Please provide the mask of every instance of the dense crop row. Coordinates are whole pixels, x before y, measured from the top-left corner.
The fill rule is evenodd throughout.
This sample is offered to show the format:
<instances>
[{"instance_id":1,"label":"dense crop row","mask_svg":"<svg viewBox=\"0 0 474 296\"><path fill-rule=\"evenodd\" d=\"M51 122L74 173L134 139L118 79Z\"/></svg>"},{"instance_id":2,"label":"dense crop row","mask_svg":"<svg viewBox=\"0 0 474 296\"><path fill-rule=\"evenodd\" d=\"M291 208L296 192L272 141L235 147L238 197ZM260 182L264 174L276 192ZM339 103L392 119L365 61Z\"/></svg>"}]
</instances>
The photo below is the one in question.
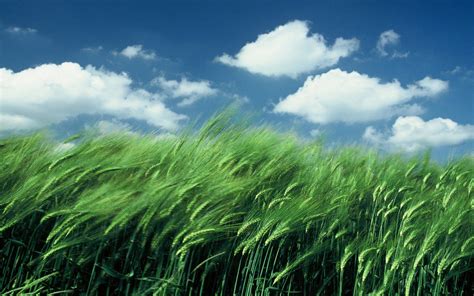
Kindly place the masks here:
<instances>
[{"instance_id":1,"label":"dense crop row","mask_svg":"<svg viewBox=\"0 0 474 296\"><path fill-rule=\"evenodd\" d=\"M70 295L314 295L318 294L393 295L471 295L473 287L469 279L474 270L474 160L466 157L440 166L423 157L405 160L397 156L383 156L353 148L324 151L320 142L303 143L295 137L279 134L263 128L252 129L230 124L224 116L211 121L197 134L184 134L176 138L161 138L114 134L106 137L84 138L71 150L60 152L44 136L11 137L0 141L0 295L13 295L25 293Z\"/></svg>"}]
</instances>

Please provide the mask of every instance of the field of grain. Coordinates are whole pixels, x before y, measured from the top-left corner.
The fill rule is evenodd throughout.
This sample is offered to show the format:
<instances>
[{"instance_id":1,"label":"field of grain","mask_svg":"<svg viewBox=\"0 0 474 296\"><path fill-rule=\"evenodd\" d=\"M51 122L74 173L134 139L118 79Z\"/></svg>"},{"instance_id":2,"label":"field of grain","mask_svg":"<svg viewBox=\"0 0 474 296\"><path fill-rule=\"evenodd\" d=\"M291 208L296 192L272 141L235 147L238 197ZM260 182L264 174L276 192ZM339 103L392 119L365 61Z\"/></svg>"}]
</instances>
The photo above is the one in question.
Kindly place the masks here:
<instances>
[{"instance_id":1,"label":"field of grain","mask_svg":"<svg viewBox=\"0 0 474 296\"><path fill-rule=\"evenodd\" d=\"M370 295L472 295L474 266L474 159L465 157L440 165L423 156L407 158L395 155L381 155L354 147L326 150L320 141L306 142L293 135L277 133L267 128L257 128L235 123L224 115L215 118L197 132L184 132L175 138L115 133L101 137L81 137L72 149L60 152L49 138L41 134L0 139L0 294L63 295Z\"/></svg>"}]
</instances>

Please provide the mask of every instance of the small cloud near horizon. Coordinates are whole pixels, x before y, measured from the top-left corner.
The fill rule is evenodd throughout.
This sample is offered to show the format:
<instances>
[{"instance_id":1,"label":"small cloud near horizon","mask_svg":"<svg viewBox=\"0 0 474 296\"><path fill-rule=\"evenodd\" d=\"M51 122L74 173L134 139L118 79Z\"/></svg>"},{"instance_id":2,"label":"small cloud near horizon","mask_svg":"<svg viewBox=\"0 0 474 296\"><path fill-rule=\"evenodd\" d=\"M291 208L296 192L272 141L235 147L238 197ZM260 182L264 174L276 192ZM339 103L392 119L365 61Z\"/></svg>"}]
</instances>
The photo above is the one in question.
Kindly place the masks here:
<instances>
[{"instance_id":1,"label":"small cloud near horizon","mask_svg":"<svg viewBox=\"0 0 474 296\"><path fill-rule=\"evenodd\" d=\"M160 88L169 97L182 100L177 105L181 107L188 106L203 98L213 96L217 94L218 90L212 87L211 86L211 82L206 80L193 81L189 80L185 77L181 78L181 80L167 80L163 75L152 80L151 84Z\"/></svg>"},{"instance_id":2,"label":"small cloud near horizon","mask_svg":"<svg viewBox=\"0 0 474 296\"><path fill-rule=\"evenodd\" d=\"M462 125L448 118L436 118L425 121L421 118L417 116L403 116L397 118L390 131L386 133L380 132L371 126L367 127L363 135L363 139L377 147L391 151L401 151L413 153L424 149L443 146L458 145L474 139L474 125Z\"/></svg>"}]
</instances>

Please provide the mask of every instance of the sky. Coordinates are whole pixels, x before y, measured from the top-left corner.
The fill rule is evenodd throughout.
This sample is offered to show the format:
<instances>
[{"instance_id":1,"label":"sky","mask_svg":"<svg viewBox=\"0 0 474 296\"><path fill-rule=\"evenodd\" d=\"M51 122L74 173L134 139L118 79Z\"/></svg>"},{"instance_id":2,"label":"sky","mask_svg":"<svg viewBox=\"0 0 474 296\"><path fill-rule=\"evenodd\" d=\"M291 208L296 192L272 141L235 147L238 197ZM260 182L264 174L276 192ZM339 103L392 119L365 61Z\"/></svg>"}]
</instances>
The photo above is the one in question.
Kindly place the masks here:
<instances>
[{"instance_id":1,"label":"sky","mask_svg":"<svg viewBox=\"0 0 474 296\"><path fill-rule=\"evenodd\" d=\"M323 137L328 147L354 144L386 151L411 155L431 149L433 157L441 161L474 152L474 1L468 1L245 1L75 1L2 1L0 5L0 136L33 132L42 129L52 130L60 137L68 137L86 128L94 128L104 133L120 130L142 133L153 132L171 136L195 122L202 122L229 105L239 104L241 114L252 112L256 124L268 124L277 130L297 132L303 140Z\"/></svg>"}]
</instances>

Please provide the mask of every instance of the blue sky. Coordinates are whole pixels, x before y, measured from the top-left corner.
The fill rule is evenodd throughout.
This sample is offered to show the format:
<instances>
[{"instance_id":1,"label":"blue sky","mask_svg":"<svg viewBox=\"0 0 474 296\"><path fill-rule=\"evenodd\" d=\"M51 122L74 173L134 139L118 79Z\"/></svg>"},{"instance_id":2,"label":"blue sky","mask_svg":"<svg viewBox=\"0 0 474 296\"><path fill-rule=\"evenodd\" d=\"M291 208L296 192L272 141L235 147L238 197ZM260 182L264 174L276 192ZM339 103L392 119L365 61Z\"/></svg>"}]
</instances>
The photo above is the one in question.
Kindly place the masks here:
<instances>
[{"instance_id":1,"label":"blue sky","mask_svg":"<svg viewBox=\"0 0 474 296\"><path fill-rule=\"evenodd\" d=\"M1 1L0 9L0 132L4 134L21 133L46 127L64 136L73 134L85 127L97 126L104 130L131 129L138 131L159 130L164 133L174 133L191 121L205 118L235 101L241 102L243 111L258 112L256 121L269 123L282 130L292 129L306 139L324 133L328 145L361 143L387 151L419 152L430 146L436 159L473 152L474 128L474 2L468 1L347 1Z\"/></svg>"}]
</instances>

